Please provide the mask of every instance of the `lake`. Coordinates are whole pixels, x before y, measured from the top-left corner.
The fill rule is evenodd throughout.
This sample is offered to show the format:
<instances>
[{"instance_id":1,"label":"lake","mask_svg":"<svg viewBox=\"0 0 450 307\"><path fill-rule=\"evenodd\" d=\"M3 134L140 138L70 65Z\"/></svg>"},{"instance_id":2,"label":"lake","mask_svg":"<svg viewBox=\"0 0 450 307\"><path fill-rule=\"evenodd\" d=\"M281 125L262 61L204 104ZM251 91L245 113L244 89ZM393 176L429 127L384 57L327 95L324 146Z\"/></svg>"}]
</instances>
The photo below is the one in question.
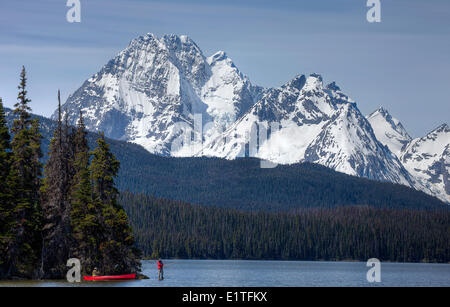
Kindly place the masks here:
<instances>
[{"instance_id":1,"label":"lake","mask_svg":"<svg viewBox=\"0 0 450 307\"><path fill-rule=\"evenodd\" d=\"M73 284L58 281L0 282L0 286L35 286L39 287L90 286L149 287L211 287L287 287L324 286L328 287L341 286L361 287L370 286L431 286L446 287L450 286L450 264L396 263L381 263L381 283L369 283L366 278L366 274L369 269L364 262L327 262L305 261L256 261L212 260L167 260L165 270L165 280L157 281L156 261L143 261L143 273L151 278L147 280L122 282L84 282L80 284Z\"/></svg>"}]
</instances>

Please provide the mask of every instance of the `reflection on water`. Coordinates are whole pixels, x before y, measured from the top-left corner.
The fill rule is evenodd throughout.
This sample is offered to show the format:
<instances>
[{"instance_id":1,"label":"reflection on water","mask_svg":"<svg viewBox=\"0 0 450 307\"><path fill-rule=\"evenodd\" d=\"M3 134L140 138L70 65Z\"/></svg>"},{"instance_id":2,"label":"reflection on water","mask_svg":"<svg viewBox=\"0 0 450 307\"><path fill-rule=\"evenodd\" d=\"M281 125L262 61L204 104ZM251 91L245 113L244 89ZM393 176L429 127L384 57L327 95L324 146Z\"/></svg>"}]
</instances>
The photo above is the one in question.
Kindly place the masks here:
<instances>
[{"instance_id":1,"label":"reflection on water","mask_svg":"<svg viewBox=\"0 0 450 307\"><path fill-rule=\"evenodd\" d=\"M450 264L383 263L381 267L381 284L371 284L366 281L366 274L369 268L363 262L325 262L291 261L238 261L216 260L167 260L165 270L165 281L157 281L156 261L143 261L143 273L151 278L147 280L119 282L83 282L79 284L72 284L60 281L42 281L0 282L0 286L39 287L68 287L91 286L111 286L128 287L139 286L156 287L160 286L203 287L215 286L224 287L258 287L271 286L280 287L289 286L293 287L312 286L437 286L450 286Z\"/></svg>"}]
</instances>

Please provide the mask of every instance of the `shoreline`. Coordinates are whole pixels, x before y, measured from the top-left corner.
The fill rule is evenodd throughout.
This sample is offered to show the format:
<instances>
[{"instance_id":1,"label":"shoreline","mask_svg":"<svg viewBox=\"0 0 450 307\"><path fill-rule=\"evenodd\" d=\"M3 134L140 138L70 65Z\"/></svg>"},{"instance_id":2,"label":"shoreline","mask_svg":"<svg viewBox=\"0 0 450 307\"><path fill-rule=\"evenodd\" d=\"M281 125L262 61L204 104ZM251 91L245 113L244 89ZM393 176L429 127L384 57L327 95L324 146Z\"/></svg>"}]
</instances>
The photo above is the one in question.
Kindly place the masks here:
<instances>
[{"instance_id":1,"label":"shoreline","mask_svg":"<svg viewBox=\"0 0 450 307\"><path fill-rule=\"evenodd\" d=\"M342 263L365 263L368 261L360 260L347 259L341 260L313 260L279 259L227 259L205 258L160 258L160 259L168 261L173 260L198 261L252 261L283 262L319 262ZM429 261L411 262L401 262L386 260L379 260L383 263L408 264L450 264L450 261L446 262L433 262ZM144 258L140 261L156 261L158 258Z\"/></svg>"}]
</instances>

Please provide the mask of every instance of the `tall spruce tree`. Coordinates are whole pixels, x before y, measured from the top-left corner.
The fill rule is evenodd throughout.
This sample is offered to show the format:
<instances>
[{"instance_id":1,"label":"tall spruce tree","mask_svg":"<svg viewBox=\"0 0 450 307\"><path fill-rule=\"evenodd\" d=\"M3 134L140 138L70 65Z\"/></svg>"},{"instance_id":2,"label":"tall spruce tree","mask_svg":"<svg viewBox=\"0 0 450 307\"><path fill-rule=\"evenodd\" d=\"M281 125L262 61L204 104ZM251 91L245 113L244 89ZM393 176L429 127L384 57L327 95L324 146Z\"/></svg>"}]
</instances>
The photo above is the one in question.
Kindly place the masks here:
<instances>
[{"instance_id":1,"label":"tall spruce tree","mask_svg":"<svg viewBox=\"0 0 450 307\"><path fill-rule=\"evenodd\" d=\"M27 98L27 92L26 87L27 81L25 68L23 67L20 78L18 101L15 105L14 114L19 117L14 121L12 131L14 135L11 143L12 147L11 180L14 203L14 209L12 214L14 221L10 228L16 238L8 246L9 257L6 267L8 277L29 278L36 278L38 273L39 262L41 255L41 245L42 241L41 232L41 209L39 199L39 194L41 170L41 165L39 160L42 155L40 145L42 136L39 132L39 124L38 120L32 120L29 111L31 110L28 104L31 100Z\"/></svg>"},{"instance_id":2,"label":"tall spruce tree","mask_svg":"<svg viewBox=\"0 0 450 307\"><path fill-rule=\"evenodd\" d=\"M93 193L89 167L91 157L87 139L87 133L81 111L77 129L73 137L74 147L74 169L75 173L72 181L70 194L72 202L71 205L71 219L72 233L75 243L72 249L72 254L81 261L83 273L90 274L96 265L100 263L99 246L101 238L101 231L100 224L101 208L97 208L94 204L92 197Z\"/></svg>"},{"instance_id":3,"label":"tall spruce tree","mask_svg":"<svg viewBox=\"0 0 450 307\"><path fill-rule=\"evenodd\" d=\"M42 170L43 166L40 161L43 156L41 148L41 144L43 137L40 131L40 126L39 119L36 118L31 120L30 136L31 136L30 140L30 144L32 156L32 160L31 167L33 178L33 199L40 204L40 189L42 182ZM39 206L39 210L41 210L41 206Z\"/></svg>"},{"instance_id":4,"label":"tall spruce tree","mask_svg":"<svg viewBox=\"0 0 450 307\"><path fill-rule=\"evenodd\" d=\"M10 178L11 151L10 136L5 116L5 112L1 97L0 99L0 279L6 278L7 269L6 265L8 262L8 246L14 238L11 228L13 221L12 217L13 201Z\"/></svg>"},{"instance_id":5,"label":"tall spruce tree","mask_svg":"<svg viewBox=\"0 0 450 307\"><path fill-rule=\"evenodd\" d=\"M69 193L69 188L71 184L72 164L72 143L69 129L67 125L63 128L61 113L61 108L60 91L58 91L58 124L50 144L49 157L44 169L45 176L41 190L41 194L44 223L43 230L43 249L42 254L41 277L48 279L59 279L64 277L67 271L66 264L72 244L70 220L71 204Z\"/></svg>"},{"instance_id":6,"label":"tall spruce tree","mask_svg":"<svg viewBox=\"0 0 450 307\"><path fill-rule=\"evenodd\" d=\"M140 264L138 252L134 247L134 238L125 211L118 202L117 198L119 193L115 186L114 179L117 175L119 170L120 164L110 150L102 132L97 141L97 148L92 152L93 156L92 162L90 166L91 179L93 183L93 200L95 205L102 210L100 220L102 228L102 235L99 249L101 260L100 267L103 273L108 274L121 274L140 271Z\"/></svg>"}]
</instances>

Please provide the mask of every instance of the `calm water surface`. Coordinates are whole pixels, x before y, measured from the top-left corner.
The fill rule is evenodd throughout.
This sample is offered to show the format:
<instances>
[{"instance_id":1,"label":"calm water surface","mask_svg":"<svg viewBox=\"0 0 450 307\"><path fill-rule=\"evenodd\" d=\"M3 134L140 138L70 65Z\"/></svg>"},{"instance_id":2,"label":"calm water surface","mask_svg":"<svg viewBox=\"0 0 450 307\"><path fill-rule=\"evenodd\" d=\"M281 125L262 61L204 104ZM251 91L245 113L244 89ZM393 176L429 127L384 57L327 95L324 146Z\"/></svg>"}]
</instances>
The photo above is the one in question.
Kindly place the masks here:
<instances>
[{"instance_id":1,"label":"calm water surface","mask_svg":"<svg viewBox=\"0 0 450 307\"><path fill-rule=\"evenodd\" d=\"M292 286L296 287L311 286L351 286L355 287L366 286L435 286L446 287L450 286L450 264L385 263L381 263L381 284L371 284L367 282L366 275L368 268L365 263L357 262L329 262L285 261L237 261L215 260L167 260L165 270L165 281L157 281L156 261L143 261L143 272L151 279L139 281L115 282L84 282L80 284L71 284L64 282L45 281L41 282L0 282L0 286L29 286L46 287L57 286L61 287L68 286L85 286L156 287L162 286L169 287L175 286L188 287L207 287L211 286L224 287L254 287L272 286L279 287Z\"/></svg>"}]
</instances>

